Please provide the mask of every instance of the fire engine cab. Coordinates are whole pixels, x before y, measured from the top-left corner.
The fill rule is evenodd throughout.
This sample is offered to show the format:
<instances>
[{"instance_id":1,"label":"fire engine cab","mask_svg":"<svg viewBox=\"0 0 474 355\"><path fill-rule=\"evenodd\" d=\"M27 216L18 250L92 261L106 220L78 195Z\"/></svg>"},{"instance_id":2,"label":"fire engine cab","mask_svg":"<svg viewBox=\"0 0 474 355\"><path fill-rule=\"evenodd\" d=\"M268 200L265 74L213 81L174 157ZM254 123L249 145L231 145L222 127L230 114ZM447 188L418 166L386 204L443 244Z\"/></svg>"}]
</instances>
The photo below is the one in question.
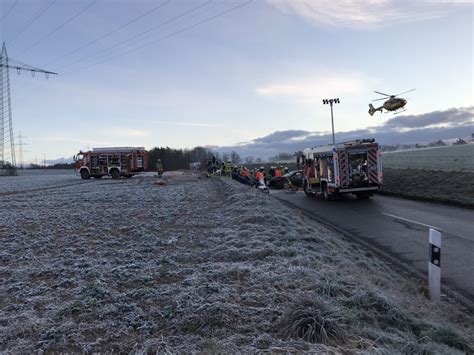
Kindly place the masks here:
<instances>
[{"instance_id":1,"label":"fire engine cab","mask_svg":"<svg viewBox=\"0 0 474 355\"><path fill-rule=\"evenodd\" d=\"M367 199L382 186L383 180L381 152L377 143L372 139L362 139L331 145L321 146L305 149L302 156L304 167L304 190L306 194L321 194L327 201L340 194L349 193L355 194L358 199Z\"/></svg>"},{"instance_id":2,"label":"fire engine cab","mask_svg":"<svg viewBox=\"0 0 474 355\"><path fill-rule=\"evenodd\" d=\"M114 179L118 179L122 176L128 178L140 172L146 171L148 163L147 152L143 147L112 147L110 148L94 148L90 151L83 152L81 151L74 157L76 174L80 175L82 179L89 179L90 177L101 178L104 176L110 176Z\"/></svg>"}]
</instances>

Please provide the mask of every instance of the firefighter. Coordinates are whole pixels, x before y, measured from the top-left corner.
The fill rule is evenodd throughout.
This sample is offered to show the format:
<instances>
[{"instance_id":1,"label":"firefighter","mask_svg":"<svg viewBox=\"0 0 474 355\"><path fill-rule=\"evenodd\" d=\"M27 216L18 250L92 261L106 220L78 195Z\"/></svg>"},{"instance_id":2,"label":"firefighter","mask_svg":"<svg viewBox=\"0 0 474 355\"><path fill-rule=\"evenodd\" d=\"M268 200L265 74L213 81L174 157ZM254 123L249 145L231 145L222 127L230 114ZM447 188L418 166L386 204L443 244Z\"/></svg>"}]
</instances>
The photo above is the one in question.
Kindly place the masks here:
<instances>
[{"instance_id":1,"label":"firefighter","mask_svg":"<svg viewBox=\"0 0 474 355\"><path fill-rule=\"evenodd\" d=\"M215 175L217 171L218 163L216 158L213 154L212 161L212 165L213 175Z\"/></svg>"},{"instance_id":2,"label":"firefighter","mask_svg":"<svg viewBox=\"0 0 474 355\"><path fill-rule=\"evenodd\" d=\"M225 167L225 174L227 177L231 177L232 173L232 164L231 160L228 160Z\"/></svg>"},{"instance_id":3,"label":"firefighter","mask_svg":"<svg viewBox=\"0 0 474 355\"><path fill-rule=\"evenodd\" d=\"M275 168L274 175L276 177L281 177L283 175L282 170L283 172L282 168L284 167L280 166L279 168Z\"/></svg>"},{"instance_id":4,"label":"firefighter","mask_svg":"<svg viewBox=\"0 0 474 355\"><path fill-rule=\"evenodd\" d=\"M289 169L290 168L286 167L284 169L284 175L288 174L289 173Z\"/></svg>"},{"instance_id":5,"label":"firefighter","mask_svg":"<svg viewBox=\"0 0 474 355\"><path fill-rule=\"evenodd\" d=\"M158 176L159 177L161 177L163 173L163 168L161 160L162 159L158 159L156 164L156 168Z\"/></svg>"},{"instance_id":6,"label":"firefighter","mask_svg":"<svg viewBox=\"0 0 474 355\"><path fill-rule=\"evenodd\" d=\"M271 179L272 178L275 176L275 172L276 168L277 167L271 166L269 169L268 173Z\"/></svg>"},{"instance_id":7,"label":"firefighter","mask_svg":"<svg viewBox=\"0 0 474 355\"><path fill-rule=\"evenodd\" d=\"M256 187L261 186L266 186L265 180L265 176L264 167L260 167L260 168L256 173L256 177L255 175L257 182Z\"/></svg>"},{"instance_id":8,"label":"firefighter","mask_svg":"<svg viewBox=\"0 0 474 355\"><path fill-rule=\"evenodd\" d=\"M208 161L207 159L206 165L207 177L213 176L214 175L213 172L213 168L212 161L210 158Z\"/></svg>"}]
</instances>

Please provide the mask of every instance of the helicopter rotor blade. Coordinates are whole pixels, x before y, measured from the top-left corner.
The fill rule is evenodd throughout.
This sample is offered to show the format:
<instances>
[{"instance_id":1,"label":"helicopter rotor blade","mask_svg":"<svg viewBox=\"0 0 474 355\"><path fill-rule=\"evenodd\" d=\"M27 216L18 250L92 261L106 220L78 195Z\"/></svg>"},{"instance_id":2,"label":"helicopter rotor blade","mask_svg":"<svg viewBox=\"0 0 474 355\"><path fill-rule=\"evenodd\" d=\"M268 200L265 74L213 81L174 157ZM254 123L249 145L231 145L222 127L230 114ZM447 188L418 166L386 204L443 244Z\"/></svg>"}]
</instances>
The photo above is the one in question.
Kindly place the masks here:
<instances>
[{"instance_id":1,"label":"helicopter rotor blade","mask_svg":"<svg viewBox=\"0 0 474 355\"><path fill-rule=\"evenodd\" d=\"M411 92L417 89L412 89L395 95L393 96L397 96L405 94L409 92Z\"/></svg>"},{"instance_id":2,"label":"helicopter rotor blade","mask_svg":"<svg viewBox=\"0 0 474 355\"><path fill-rule=\"evenodd\" d=\"M372 100L373 101L387 100L389 98L385 97L382 97L384 98L380 98Z\"/></svg>"},{"instance_id":3,"label":"helicopter rotor blade","mask_svg":"<svg viewBox=\"0 0 474 355\"><path fill-rule=\"evenodd\" d=\"M387 96L388 97L392 96L393 95L389 95L381 92L375 91L374 90L375 93Z\"/></svg>"}]
</instances>

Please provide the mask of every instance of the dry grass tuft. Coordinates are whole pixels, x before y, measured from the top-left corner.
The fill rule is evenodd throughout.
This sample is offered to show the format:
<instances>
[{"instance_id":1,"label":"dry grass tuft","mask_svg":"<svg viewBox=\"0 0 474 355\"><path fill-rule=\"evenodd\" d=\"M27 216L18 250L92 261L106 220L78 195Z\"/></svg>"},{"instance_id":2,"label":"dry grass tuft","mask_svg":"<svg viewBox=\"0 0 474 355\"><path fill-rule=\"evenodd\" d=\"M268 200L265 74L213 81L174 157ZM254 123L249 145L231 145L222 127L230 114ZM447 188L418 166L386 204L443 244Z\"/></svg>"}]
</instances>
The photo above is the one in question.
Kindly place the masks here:
<instances>
[{"instance_id":1,"label":"dry grass tuft","mask_svg":"<svg viewBox=\"0 0 474 355\"><path fill-rule=\"evenodd\" d=\"M467 340L463 337L460 334L450 327L441 326L441 327L436 328L429 333L429 337L435 342L447 345L453 348L466 352L466 354L472 354L474 351L470 346Z\"/></svg>"},{"instance_id":2,"label":"dry grass tuft","mask_svg":"<svg viewBox=\"0 0 474 355\"><path fill-rule=\"evenodd\" d=\"M311 343L319 343L327 345L332 345L336 346L344 343L346 338L345 325L343 321L343 317L333 308L321 300L315 299L312 300L304 299L292 306L278 321L276 325L277 332L284 338L302 339Z\"/></svg>"},{"instance_id":3,"label":"dry grass tuft","mask_svg":"<svg viewBox=\"0 0 474 355\"><path fill-rule=\"evenodd\" d=\"M345 304L350 308L357 308L360 312L360 318L382 328L393 327L403 331L409 331L419 335L423 324L402 308L401 305L391 300L386 296L370 290L366 291L365 290L355 293Z\"/></svg>"}]
</instances>

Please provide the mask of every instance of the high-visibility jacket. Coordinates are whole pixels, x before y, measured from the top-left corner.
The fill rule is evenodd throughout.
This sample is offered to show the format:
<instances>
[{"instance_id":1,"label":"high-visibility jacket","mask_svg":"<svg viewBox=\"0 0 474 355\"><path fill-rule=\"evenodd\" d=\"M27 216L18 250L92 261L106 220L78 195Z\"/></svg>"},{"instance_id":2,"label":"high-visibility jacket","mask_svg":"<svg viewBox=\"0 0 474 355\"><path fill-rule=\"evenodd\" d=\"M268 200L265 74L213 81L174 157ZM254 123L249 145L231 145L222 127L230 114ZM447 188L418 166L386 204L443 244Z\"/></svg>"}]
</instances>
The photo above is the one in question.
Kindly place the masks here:
<instances>
[{"instance_id":1,"label":"high-visibility jacket","mask_svg":"<svg viewBox=\"0 0 474 355\"><path fill-rule=\"evenodd\" d=\"M258 171L255 176L256 176L257 181L258 180L260 180L264 179L264 176L262 172Z\"/></svg>"},{"instance_id":2,"label":"high-visibility jacket","mask_svg":"<svg viewBox=\"0 0 474 355\"><path fill-rule=\"evenodd\" d=\"M283 176L283 175L280 169L276 169L274 175L275 177L279 177Z\"/></svg>"},{"instance_id":3,"label":"high-visibility jacket","mask_svg":"<svg viewBox=\"0 0 474 355\"><path fill-rule=\"evenodd\" d=\"M245 177L249 177L249 173L248 170L244 170L241 172L241 176Z\"/></svg>"}]
</instances>

